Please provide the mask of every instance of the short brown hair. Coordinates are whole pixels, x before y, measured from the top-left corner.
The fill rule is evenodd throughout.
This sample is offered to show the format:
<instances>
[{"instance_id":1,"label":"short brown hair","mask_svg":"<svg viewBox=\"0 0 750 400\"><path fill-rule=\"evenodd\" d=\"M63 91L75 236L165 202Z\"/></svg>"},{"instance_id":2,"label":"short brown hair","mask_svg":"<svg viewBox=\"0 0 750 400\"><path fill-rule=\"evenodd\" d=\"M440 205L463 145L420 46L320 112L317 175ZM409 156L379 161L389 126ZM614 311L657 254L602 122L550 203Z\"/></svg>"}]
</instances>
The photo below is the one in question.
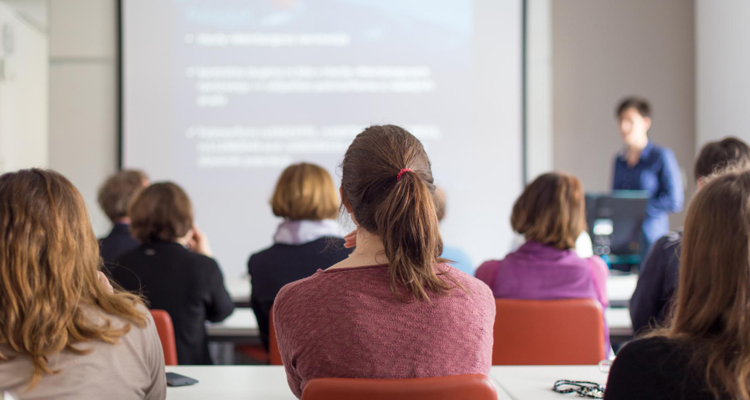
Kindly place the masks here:
<instances>
[{"instance_id":1,"label":"short brown hair","mask_svg":"<svg viewBox=\"0 0 750 400\"><path fill-rule=\"evenodd\" d=\"M337 216L339 201L337 192L330 175L325 169L317 165L308 163L299 163L287 167L280 176L273 195L270 201L274 215L292 220L315 220L332 219Z\"/></svg>"},{"instance_id":2,"label":"short brown hair","mask_svg":"<svg viewBox=\"0 0 750 400\"><path fill-rule=\"evenodd\" d=\"M620 117L625 110L632 108L636 109L641 116L645 118L650 118L651 114L651 109L650 105L648 101L642 98L636 97L629 97L622 100L618 106L616 110L616 116Z\"/></svg>"},{"instance_id":3,"label":"short brown hair","mask_svg":"<svg viewBox=\"0 0 750 400\"><path fill-rule=\"evenodd\" d=\"M130 231L139 242L146 244L161 241L170 241L185 236L193 226L193 215L191 202L182 188L172 182L162 182L152 184L141 192L130 205L129 212L131 220Z\"/></svg>"},{"instance_id":4,"label":"short brown hair","mask_svg":"<svg viewBox=\"0 0 750 400\"><path fill-rule=\"evenodd\" d=\"M148 176L143 172L139 170L123 170L111 176L103 183L98 192L98 203L107 216L113 223L128 216L128 207L131 200L148 184Z\"/></svg>"},{"instance_id":5,"label":"short brown hair","mask_svg":"<svg viewBox=\"0 0 750 400\"><path fill-rule=\"evenodd\" d=\"M739 139L733 137L729 137L722 140L708 143L701 149L694 168L694 173L696 181L702 178L705 178L725 169L734 167L741 168L745 168L750 166L750 148L746 143Z\"/></svg>"},{"instance_id":6,"label":"short brown hair","mask_svg":"<svg viewBox=\"0 0 750 400\"><path fill-rule=\"evenodd\" d=\"M559 249L570 249L575 247L576 240L582 231L586 229L585 214L585 203L582 185L578 179L569 175L558 173L548 173L540 176L527 186L522 194L514 204L511 219L512 228L527 239L552 246Z\"/></svg>"}]
</instances>

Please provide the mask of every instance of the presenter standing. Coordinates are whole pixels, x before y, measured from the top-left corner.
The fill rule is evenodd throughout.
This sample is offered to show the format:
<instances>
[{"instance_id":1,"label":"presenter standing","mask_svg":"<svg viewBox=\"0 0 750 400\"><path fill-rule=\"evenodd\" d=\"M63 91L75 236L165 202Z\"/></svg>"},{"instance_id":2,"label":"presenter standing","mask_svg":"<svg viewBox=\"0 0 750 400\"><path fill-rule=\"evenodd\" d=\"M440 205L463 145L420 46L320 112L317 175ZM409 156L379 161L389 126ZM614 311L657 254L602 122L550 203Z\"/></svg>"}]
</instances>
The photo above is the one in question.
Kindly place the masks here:
<instances>
[{"instance_id":1,"label":"presenter standing","mask_svg":"<svg viewBox=\"0 0 750 400\"><path fill-rule=\"evenodd\" d=\"M613 190L637 190L646 191L650 194L642 227L644 241L640 253L643 259L654 242L669 231L668 214L678 212L682 209L684 196L679 166L672 150L654 144L648 137L648 131L651 125L650 106L646 100L634 97L623 99L616 111L619 129L625 146L615 159Z\"/></svg>"}]
</instances>

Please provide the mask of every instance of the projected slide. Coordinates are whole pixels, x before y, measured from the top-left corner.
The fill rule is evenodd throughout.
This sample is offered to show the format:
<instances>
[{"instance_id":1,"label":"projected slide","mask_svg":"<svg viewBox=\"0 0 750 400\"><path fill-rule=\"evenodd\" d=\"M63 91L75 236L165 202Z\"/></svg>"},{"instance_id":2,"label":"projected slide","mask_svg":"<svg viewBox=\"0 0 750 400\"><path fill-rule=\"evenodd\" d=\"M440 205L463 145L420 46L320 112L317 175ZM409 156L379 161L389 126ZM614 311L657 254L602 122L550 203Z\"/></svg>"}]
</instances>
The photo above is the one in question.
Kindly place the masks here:
<instances>
[{"instance_id":1,"label":"projected slide","mask_svg":"<svg viewBox=\"0 0 750 400\"><path fill-rule=\"evenodd\" d=\"M431 158L436 182L448 192L448 214L442 228L445 243L468 251L476 265L486 258L503 256L512 240L508 220L512 203L521 188L521 0L436 0L266 0L244 1L214 0L122 0L123 86L123 166L143 169L155 180L172 180L184 187L193 200L199 227L208 233L214 252L227 276L243 275L248 255L269 246L279 220L272 215L268 201L279 173L291 163L306 161L326 166L338 184L340 172L337 168L353 138L367 125L392 123L405 127L423 141Z\"/></svg>"}]
</instances>

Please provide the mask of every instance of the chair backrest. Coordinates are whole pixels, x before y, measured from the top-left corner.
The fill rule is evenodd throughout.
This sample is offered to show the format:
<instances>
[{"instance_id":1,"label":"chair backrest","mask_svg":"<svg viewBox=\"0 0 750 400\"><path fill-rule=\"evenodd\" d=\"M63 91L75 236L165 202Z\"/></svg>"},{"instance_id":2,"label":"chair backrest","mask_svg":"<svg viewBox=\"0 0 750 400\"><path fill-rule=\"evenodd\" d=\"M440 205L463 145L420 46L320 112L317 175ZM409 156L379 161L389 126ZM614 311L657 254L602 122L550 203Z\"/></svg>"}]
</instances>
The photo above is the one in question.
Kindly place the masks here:
<instances>
[{"instance_id":1,"label":"chair backrest","mask_svg":"<svg viewBox=\"0 0 750 400\"><path fill-rule=\"evenodd\" d=\"M160 339L164 355L165 365L178 365L176 345L173 323L168 313L164 310L150 310L152 316Z\"/></svg>"},{"instance_id":2,"label":"chair backrest","mask_svg":"<svg viewBox=\"0 0 750 400\"><path fill-rule=\"evenodd\" d=\"M282 359L280 354L273 321L273 307L272 307L269 314L269 335L268 339L269 347L269 357L268 357L270 365L283 365Z\"/></svg>"},{"instance_id":3,"label":"chair backrest","mask_svg":"<svg viewBox=\"0 0 750 400\"><path fill-rule=\"evenodd\" d=\"M493 384L487 376L474 374L450 376L406 379L365 379L331 378L312 379L306 386L303 392L302 400L346 400L350 399L369 400L444 400L462 399L483 400L497 400L497 393Z\"/></svg>"},{"instance_id":4,"label":"chair backrest","mask_svg":"<svg viewBox=\"0 0 750 400\"><path fill-rule=\"evenodd\" d=\"M496 299L496 317L494 328L493 365L587 365L596 364L605 357L604 348L604 326L602 309L597 301L589 299L543 300L522 300Z\"/></svg>"}]
</instances>

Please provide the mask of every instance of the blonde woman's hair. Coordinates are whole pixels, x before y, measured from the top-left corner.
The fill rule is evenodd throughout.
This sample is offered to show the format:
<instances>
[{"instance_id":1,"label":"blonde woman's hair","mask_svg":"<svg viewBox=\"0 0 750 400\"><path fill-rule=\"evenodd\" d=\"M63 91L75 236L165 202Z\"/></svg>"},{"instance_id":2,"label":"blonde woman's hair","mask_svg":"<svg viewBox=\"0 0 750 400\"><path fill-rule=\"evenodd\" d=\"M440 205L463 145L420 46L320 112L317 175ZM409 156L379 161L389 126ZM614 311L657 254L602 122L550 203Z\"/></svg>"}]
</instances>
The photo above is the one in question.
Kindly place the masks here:
<instances>
[{"instance_id":1,"label":"blonde woman's hair","mask_svg":"<svg viewBox=\"0 0 750 400\"><path fill-rule=\"evenodd\" d=\"M100 282L97 275L101 267L98 245L81 195L65 177L53 171L30 169L0 175L0 344L31 360L33 369L29 388L33 387L47 374L55 374L48 363L48 357L65 349L81 355L88 352L76 348L76 344L96 340L113 344L130 330L130 324L114 328L109 321L98 325L91 323L82 309L82 305L96 307L108 314L121 317L140 327L146 326L148 316L137 309L141 299L133 295L117 291L109 293ZM0 353L0 360L7 361L8 355Z\"/></svg>"}]
</instances>

